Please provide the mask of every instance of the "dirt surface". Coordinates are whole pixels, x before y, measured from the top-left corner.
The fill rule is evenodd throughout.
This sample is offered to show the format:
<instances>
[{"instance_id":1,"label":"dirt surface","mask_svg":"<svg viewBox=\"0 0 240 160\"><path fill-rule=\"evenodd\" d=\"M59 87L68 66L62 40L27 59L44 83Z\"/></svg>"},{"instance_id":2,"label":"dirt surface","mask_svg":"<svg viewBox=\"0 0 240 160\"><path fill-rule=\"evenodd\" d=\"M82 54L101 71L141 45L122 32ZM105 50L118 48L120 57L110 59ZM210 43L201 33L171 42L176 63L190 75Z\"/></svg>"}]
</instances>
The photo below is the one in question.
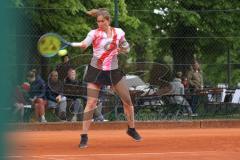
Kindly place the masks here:
<instances>
[{"instance_id":1,"label":"dirt surface","mask_svg":"<svg viewBox=\"0 0 240 160\"><path fill-rule=\"evenodd\" d=\"M125 130L90 130L89 135L89 146L85 149L78 149L80 131L21 131L8 133L7 138L9 142L9 148L8 159L30 160L34 159L38 160L75 160L79 159L84 160L151 160L239 160L240 154L240 128L223 128L209 129L140 129L139 132L143 137L143 141L139 142L136 142L126 135Z\"/></svg>"}]
</instances>

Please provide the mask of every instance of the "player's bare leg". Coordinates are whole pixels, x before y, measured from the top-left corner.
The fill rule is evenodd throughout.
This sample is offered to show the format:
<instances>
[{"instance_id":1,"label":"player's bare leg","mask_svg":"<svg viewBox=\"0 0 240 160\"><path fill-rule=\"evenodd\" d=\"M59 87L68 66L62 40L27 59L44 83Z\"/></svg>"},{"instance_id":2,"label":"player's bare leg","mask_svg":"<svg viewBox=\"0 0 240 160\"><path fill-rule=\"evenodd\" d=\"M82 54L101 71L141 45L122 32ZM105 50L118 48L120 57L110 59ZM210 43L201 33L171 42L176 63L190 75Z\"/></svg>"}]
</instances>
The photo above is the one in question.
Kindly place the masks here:
<instances>
[{"instance_id":1,"label":"player's bare leg","mask_svg":"<svg viewBox=\"0 0 240 160\"><path fill-rule=\"evenodd\" d=\"M125 78L122 78L117 84L113 86L114 89L117 93L121 99L122 103L123 101L124 112L126 116L128 123L128 129L127 134L133 138L134 140L139 141L142 139L140 135L136 132L135 127L134 112L134 108L131 99L128 87L126 83L126 82Z\"/></svg>"},{"instance_id":2,"label":"player's bare leg","mask_svg":"<svg viewBox=\"0 0 240 160\"><path fill-rule=\"evenodd\" d=\"M80 148L84 148L87 147L88 136L87 135L89 128L91 124L94 111L97 105L98 96L99 92L101 86L92 83L88 83L87 89L87 93L88 97L86 106L84 111L83 122L81 138L81 141L79 146Z\"/></svg>"}]
</instances>

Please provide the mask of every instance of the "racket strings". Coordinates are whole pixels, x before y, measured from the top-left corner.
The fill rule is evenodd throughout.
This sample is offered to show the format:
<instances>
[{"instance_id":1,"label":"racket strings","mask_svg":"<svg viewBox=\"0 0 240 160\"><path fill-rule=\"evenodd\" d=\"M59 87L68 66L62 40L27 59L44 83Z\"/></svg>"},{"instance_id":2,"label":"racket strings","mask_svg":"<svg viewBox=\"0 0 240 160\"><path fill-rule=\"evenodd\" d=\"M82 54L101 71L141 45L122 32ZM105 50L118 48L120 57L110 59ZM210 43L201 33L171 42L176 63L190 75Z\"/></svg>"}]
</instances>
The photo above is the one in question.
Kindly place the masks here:
<instances>
[{"instance_id":1,"label":"racket strings","mask_svg":"<svg viewBox=\"0 0 240 160\"><path fill-rule=\"evenodd\" d=\"M38 45L38 49L41 55L43 55L45 57L49 57L53 56L61 49L62 43L59 37L52 35L46 35L42 36L39 40Z\"/></svg>"}]
</instances>

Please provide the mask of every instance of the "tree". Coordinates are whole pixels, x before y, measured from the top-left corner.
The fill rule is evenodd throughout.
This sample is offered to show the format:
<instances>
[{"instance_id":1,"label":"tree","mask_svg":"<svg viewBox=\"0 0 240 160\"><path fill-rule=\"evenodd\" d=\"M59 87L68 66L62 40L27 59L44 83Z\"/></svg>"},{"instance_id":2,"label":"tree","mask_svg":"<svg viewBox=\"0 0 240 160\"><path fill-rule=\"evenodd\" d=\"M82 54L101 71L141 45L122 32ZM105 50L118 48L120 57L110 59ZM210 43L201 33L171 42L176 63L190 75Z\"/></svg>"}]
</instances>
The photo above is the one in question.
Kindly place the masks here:
<instances>
[{"instance_id":1,"label":"tree","mask_svg":"<svg viewBox=\"0 0 240 160\"><path fill-rule=\"evenodd\" d=\"M63 36L66 40L71 41L81 41L91 29L96 27L95 18L86 15L86 11L95 8L108 8L110 12L113 16L114 10L114 4L112 0L96 0L92 1L80 0L63 0L59 1L51 0L43 0L39 1L27 0L16 0L14 2L16 7L22 9L20 10L24 12L22 17L28 18L24 20L24 23L31 27L31 31L28 30L23 33L25 35L27 34L35 37L35 40L31 41L30 44L24 44L27 46L32 46L31 50L28 56L33 58L30 60L42 64L41 71L42 69L42 74L46 74L44 76L46 79L48 74L52 66L49 64L55 64L59 58L55 58L47 59L40 56L41 55L36 56L37 51L35 46L39 37L43 34L47 32L55 32ZM134 17L128 16L126 9L126 5L124 1L119 1L120 22L126 26L130 28L137 28L139 25L139 21ZM68 50L73 58L74 55L79 55L80 50L72 48ZM34 53L34 56L31 55ZM86 52L90 52L89 50ZM35 60L32 59L35 58Z\"/></svg>"},{"instance_id":2,"label":"tree","mask_svg":"<svg viewBox=\"0 0 240 160\"><path fill-rule=\"evenodd\" d=\"M239 53L240 42L238 37L240 32L239 23L239 13L240 2L236 1L220 0L211 0L213 1L201 0L198 1L192 0L185 1L181 0L170 1L162 0L150 0L152 1L140 0L136 1L130 0L119 0L119 19L120 27L124 29L132 48L129 60L138 62L149 61L172 64L174 72L180 70L186 73L189 68L189 64L196 58L202 63L211 65L220 63L227 62L227 53L229 49L233 58L231 62L238 62L240 58ZM114 10L114 2L111 0L96 0L92 1L80 0L63 0L59 1L51 0L43 0L39 1L27 0L14 0L16 5L23 8L27 17L32 23L36 37L46 32L52 31L57 32L62 35L68 40L74 41L78 41L83 39L88 31L96 26L94 18L85 15L85 11L94 8L104 7L109 9L113 16ZM226 80L226 72L221 72L223 79L218 79L218 70L213 67L211 71L206 68L210 65L203 65L205 76L206 79L215 83ZM238 81L237 72L232 74L234 81ZM71 49L70 52L74 54L79 54L79 50ZM47 64L51 63L52 61L57 62L53 57ZM235 65L233 68L239 66Z\"/></svg>"},{"instance_id":3,"label":"tree","mask_svg":"<svg viewBox=\"0 0 240 160\"><path fill-rule=\"evenodd\" d=\"M192 0L185 1L181 0L171 1L159 0L143 1L131 1L127 1L128 8L132 10L136 16L143 23L147 24L151 31L152 35L151 39L154 39L155 44L152 49L153 57L156 57L155 61L159 61L159 59L164 59L164 56L171 55L173 62L174 70L180 70L186 72L189 68L189 66L195 58L199 59L202 63L211 65L217 63L218 56L223 56L226 63L226 60L228 49L232 50L231 55L239 58L239 56L234 56L238 47L239 49L239 38L237 38L240 30L238 26L239 22L239 13L240 2L236 1L216 0L209 1L205 0L196 1ZM214 69L211 72L205 68L205 77L207 80L215 82L224 81L224 78L220 80L218 77L219 72ZM226 72L223 72L221 77L226 77Z\"/></svg>"}]
</instances>

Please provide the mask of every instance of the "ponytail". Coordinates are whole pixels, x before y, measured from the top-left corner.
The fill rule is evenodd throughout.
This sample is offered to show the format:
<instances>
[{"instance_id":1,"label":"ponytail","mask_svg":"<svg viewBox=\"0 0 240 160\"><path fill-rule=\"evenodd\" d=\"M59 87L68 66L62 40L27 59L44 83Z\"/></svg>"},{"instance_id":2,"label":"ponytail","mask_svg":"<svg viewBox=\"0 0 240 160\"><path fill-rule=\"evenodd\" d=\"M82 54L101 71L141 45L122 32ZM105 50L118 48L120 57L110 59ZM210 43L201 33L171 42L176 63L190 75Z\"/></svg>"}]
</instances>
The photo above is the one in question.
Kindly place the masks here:
<instances>
[{"instance_id":1,"label":"ponytail","mask_svg":"<svg viewBox=\"0 0 240 160\"><path fill-rule=\"evenodd\" d=\"M111 21L111 16L109 12L106 8L100 8L98 9L93 9L89 11L85 12L89 15L95 17L102 16L106 19L110 21Z\"/></svg>"}]
</instances>

